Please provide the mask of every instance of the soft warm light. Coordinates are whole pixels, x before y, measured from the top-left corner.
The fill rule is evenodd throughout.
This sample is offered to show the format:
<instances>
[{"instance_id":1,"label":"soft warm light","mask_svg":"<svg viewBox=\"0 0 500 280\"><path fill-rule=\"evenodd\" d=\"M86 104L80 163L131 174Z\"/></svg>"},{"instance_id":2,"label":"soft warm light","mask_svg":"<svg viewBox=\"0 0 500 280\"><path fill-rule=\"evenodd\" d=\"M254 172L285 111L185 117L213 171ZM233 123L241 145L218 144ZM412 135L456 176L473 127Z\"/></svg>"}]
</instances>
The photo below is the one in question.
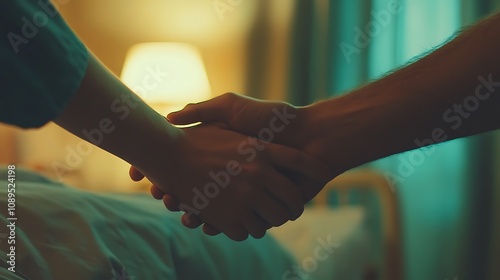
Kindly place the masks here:
<instances>
[{"instance_id":1,"label":"soft warm light","mask_svg":"<svg viewBox=\"0 0 500 280\"><path fill-rule=\"evenodd\" d=\"M121 77L122 81L146 102L162 113L167 113L173 110L179 109L188 103L202 101L210 98L210 87L203 62L199 51L191 45L179 43L144 43L135 45L128 51L123 68Z\"/></svg>"}]
</instances>

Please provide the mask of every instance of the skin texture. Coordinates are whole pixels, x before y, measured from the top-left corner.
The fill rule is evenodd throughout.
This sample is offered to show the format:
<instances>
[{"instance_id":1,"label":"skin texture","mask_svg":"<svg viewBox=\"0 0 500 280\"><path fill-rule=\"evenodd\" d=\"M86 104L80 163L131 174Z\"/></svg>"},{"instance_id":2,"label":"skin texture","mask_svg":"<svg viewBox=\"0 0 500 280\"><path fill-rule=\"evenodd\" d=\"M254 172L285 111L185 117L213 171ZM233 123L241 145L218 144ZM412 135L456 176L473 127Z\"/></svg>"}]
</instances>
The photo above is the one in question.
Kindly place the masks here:
<instances>
[{"instance_id":1,"label":"skin texture","mask_svg":"<svg viewBox=\"0 0 500 280\"><path fill-rule=\"evenodd\" d=\"M340 97L299 108L280 102L262 101L229 93L203 103L189 105L179 112L170 114L167 119L174 124L203 123L224 123L229 129L248 135L255 135L272 113L272 109L278 106L289 106L298 116L295 122L276 138L274 142L295 147L326 162L334 177L345 171L371 161L398 153L500 128L500 54L497 47L500 43L500 13L480 22L430 54L376 81ZM307 200L319 192L323 186L312 185L305 191ZM164 200L169 208L175 209L178 201L166 195ZM205 224L204 229L211 234L217 234L217 230ZM151 191L159 198L164 194L153 186ZM134 179L140 179L140 173L132 169ZM199 226L203 220L198 219L189 226Z\"/></svg>"},{"instance_id":2,"label":"skin texture","mask_svg":"<svg viewBox=\"0 0 500 280\"><path fill-rule=\"evenodd\" d=\"M62 127L79 137L92 143L132 164L154 184L159 192L170 194L186 213L183 218L184 224L189 224L191 214L211 224L233 240L245 240L249 234L256 238L262 237L269 226L278 226L301 215L304 202L301 183L312 182L323 185L331 176L324 163L296 149L272 143L266 143L230 130L215 124L205 124L195 127L184 129L175 128L136 96L103 66L95 57L91 56L85 77L78 91L55 122ZM296 181L290 174L300 174L308 180ZM129 110L115 110L117 104L127 106ZM253 152L240 152L240 145ZM206 190L209 183L211 187Z\"/></svg>"}]
</instances>

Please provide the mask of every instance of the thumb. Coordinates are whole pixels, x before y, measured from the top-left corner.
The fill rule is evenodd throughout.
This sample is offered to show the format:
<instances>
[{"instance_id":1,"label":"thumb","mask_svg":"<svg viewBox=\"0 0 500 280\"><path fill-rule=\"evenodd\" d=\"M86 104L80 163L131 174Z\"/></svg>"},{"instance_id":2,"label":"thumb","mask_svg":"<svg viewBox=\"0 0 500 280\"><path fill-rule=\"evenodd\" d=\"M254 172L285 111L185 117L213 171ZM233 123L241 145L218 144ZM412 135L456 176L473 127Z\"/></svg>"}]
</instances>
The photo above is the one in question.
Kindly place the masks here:
<instances>
[{"instance_id":1,"label":"thumb","mask_svg":"<svg viewBox=\"0 0 500 280\"><path fill-rule=\"evenodd\" d=\"M207 101L197 103L193 103L189 104L179 111L171 113L167 115L167 120L173 124L178 125L185 125L194 123L199 122L209 123L214 122L219 122L228 123L230 119L232 107L232 103L223 95Z\"/></svg>"}]
</instances>

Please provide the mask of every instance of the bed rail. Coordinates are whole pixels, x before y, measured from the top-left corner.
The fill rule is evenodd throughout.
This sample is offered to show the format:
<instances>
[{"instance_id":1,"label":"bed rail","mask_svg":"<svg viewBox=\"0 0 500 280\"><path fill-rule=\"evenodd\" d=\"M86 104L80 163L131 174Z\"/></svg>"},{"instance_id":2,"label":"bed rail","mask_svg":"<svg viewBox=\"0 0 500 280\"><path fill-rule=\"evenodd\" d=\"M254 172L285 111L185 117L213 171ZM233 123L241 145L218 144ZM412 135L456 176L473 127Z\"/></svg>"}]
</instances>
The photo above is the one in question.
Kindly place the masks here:
<instances>
[{"instance_id":1,"label":"bed rail","mask_svg":"<svg viewBox=\"0 0 500 280\"><path fill-rule=\"evenodd\" d=\"M327 184L321 192L317 195L313 201L314 207L328 207L328 194L332 191L338 192L340 204L348 204L348 196L350 191L354 189L370 189L375 191L380 199L382 215L383 241L385 256L384 272L385 276L384 279L393 280L402 280L404 271L402 249L402 241L398 198L392 187L383 175L371 169L362 169L359 170L347 172L339 176Z\"/></svg>"}]
</instances>

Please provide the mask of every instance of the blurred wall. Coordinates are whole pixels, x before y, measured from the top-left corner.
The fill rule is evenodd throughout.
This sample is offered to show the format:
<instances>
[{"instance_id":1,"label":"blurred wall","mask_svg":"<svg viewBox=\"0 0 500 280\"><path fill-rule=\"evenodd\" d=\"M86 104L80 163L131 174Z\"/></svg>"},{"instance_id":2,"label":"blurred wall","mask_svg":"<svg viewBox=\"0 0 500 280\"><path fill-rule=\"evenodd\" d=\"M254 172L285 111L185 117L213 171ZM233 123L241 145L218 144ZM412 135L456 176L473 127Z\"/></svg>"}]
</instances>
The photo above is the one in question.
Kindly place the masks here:
<instances>
[{"instance_id":1,"label":"blurred wall","mask_svg":"<svg viewBox=\"0 0 500 280\"><path fill-rule=\"evenodd\" d=\"M213 92L220 93L230 90L242 91L244 86L245 60L245 36L252 22L256 5L254 1L242 1L238 6L219 14L210 1L145 0L141 1L127 1L111 0L105 1L87 0L85 1L71 1L67 4L60 6L63 15L79 36L96 55L116 74L120 74L126 52L130 46L136 43L147 42L177 41L194 44L202 51Z\"/></svg>"}]
</instances>

